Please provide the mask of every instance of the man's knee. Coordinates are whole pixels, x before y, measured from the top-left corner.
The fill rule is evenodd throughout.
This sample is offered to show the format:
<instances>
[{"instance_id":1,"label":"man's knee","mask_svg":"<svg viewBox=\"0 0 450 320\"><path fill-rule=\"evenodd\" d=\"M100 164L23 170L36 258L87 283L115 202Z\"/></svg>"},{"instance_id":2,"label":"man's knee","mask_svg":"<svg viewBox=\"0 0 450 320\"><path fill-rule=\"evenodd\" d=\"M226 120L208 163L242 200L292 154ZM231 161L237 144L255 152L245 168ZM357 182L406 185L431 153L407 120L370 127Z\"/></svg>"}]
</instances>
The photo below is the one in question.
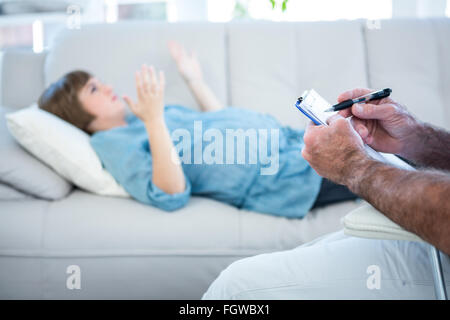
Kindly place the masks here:
<instances>
[{"instance_id":1,"label":"man's knee","mask_svg":"<svg viewBox=\"0 0 450 320\"><path fill-rule=\"evenodd\" d=\"M226 269L222 271L219 275L213 282L203 296L202 299L207 300L227 300L232 299L238 293L244 291L246 287L246 283L245 270L248 270L248 258L236 261L229 265Z\"/></svg>"}]
</instances>

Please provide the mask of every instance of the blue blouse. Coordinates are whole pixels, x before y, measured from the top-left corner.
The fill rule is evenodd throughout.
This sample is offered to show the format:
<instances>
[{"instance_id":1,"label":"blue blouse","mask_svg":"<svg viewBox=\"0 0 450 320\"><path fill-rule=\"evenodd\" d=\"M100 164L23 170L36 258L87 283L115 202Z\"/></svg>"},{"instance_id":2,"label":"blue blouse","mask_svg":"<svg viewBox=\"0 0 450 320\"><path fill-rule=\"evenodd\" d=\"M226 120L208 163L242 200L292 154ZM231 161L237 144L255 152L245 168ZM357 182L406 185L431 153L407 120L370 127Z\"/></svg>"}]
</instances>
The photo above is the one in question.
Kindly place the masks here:
<instances>
[{"instance_id":1,"label":"blue blouse","mask_svg":"<svg viewBox=\"0 0 450 320\"><path fill-rule=\"evenodd\" d=\"M202 112L176 105L165 106L165 120L173 141L181 160L181 164L185 175L186 187L184 192L175 194L167 194L152 183L152 160L147 131L143 122L131 113L126 117L127 125L94 133L90 140L104 167L131 196L140 202L154 206L167 211L172 211L182 207L187 203L191 194L209 197L244 209L293 218L300 218L307 214L318 195L322 179L300 155L303 142L303 131L283 126L270 115L234 107L211 112ZM238 139L232 136L239 131L250 134L239 145ZM276 147L278 142L278 147L271 154L272 146ZM251 139L253 133L256 134L256 141ZM252 161L250 153L256 156Z\"/></svg>"}]
</instances>

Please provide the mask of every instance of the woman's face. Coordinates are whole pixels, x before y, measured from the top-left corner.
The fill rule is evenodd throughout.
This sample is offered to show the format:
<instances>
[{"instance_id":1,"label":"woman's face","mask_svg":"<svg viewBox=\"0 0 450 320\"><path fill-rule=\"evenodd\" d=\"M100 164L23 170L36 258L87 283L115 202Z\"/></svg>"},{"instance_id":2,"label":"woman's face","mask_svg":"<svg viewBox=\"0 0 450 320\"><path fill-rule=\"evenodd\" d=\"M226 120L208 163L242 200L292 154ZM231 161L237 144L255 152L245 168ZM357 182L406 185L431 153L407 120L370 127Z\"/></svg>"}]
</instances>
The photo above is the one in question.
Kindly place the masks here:
<instances>
[{"instance_id":1,"label":"woman's face","mask_svg":"<svg viewBox=\"0 0 450 320\"><path fill-rule=\"evenodd\" d=\"M91 77L89 80L80 91L78 97L84 109L95 117L87 129L92 132L110 129L119 125L125 124L124 118L125 114L125 105L113 91L112 87L101 82L96 77Z\"/></svg>"}]
</instances>

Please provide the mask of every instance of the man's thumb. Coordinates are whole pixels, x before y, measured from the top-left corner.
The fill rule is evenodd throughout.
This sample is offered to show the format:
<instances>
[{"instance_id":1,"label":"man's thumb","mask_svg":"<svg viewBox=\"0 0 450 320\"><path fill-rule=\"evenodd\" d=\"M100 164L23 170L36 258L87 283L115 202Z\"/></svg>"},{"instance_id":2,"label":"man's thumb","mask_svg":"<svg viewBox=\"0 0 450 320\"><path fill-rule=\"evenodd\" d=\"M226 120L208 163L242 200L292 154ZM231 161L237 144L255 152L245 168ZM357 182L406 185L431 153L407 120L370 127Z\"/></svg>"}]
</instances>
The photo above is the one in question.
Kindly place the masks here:
<instances>
[{"instance_id":1,"label":"man's thumb","mask_svg":"<svg viewBox=\"0 0 450 320\"><path fill-rule=\"evenodd\" d=\"M382 120L391 117L394 110L392 105L386 104L379 105L369 104L356 104L352 106L352 114L357 117L361 119L378 119Z\"/></svg>"}]
</instances>

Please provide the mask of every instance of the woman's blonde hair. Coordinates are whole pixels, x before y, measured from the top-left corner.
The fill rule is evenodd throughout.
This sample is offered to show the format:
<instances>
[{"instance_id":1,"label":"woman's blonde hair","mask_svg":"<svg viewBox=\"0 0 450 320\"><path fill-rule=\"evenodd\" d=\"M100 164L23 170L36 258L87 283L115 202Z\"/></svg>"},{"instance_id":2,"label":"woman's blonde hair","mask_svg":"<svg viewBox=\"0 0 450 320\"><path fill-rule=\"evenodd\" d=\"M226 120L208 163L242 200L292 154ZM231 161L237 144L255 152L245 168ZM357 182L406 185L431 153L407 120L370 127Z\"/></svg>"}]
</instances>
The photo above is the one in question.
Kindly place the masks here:
<instances>
[{"instance_id":1,"label":"woman's blonde hair","mask_svg":"<svg viewBox=\"0 0 450 320\"><path fill-rule=\"evenodd\" d=\"M89 124L95 117L86 111L83 107L79 99L78 95L80 91L92 76L87 72L78 70L67 73L58 80L50 85L41 95L38 101L39 108L51 113L72 124L89 134L87 127Z\"/></svg>"}]
</instances>

